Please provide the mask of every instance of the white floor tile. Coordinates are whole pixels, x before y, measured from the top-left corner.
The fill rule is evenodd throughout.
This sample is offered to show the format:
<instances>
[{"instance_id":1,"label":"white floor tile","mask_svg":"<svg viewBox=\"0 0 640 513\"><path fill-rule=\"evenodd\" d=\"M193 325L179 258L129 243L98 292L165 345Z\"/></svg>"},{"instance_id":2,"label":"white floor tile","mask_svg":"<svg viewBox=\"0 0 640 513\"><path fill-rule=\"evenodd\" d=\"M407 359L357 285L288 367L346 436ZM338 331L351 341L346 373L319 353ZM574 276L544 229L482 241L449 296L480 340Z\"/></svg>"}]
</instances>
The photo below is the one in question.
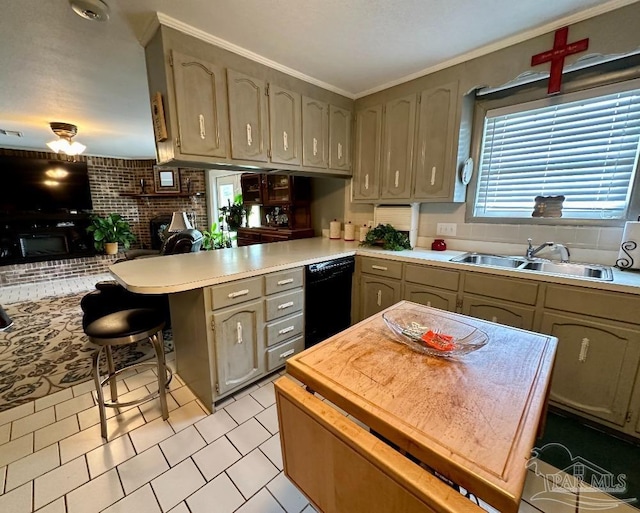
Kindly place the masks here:
<instances>
[{"instance_id":1,"label":"white floor tile","mask_svg":"<svg viewBox=\"0 0 640 513\"><path fill-rule=\"evenodd\" d=\"M233 484L227 475L223 473L191 496L186 501L191 513L231 513L244 503L244 498Z\"/></svg>"},{"instance_id":2,"label":"white floor tile","mask_svg":"<svg viewBox=\"0 0 640 513\"><path fill-rule=\"evenodd\" d=\"M241 507L237 511L236 513L285 513L283 509L268 491L266 488L263 488Z\"/></svg>"},{"instance_id":3,"label":"white floor tile","mask_svg":"<svg viewBox=\"0 0 640 513\"><path fill-rule=\"evenodd\" d=\"M137 453L141 453L152 446L174 435L174 432L169 423L160 417L137 428L131 431L129 435Z\"/></svg>"},{"instance_id":4,"label":"white floor tile","mask_svg":"<svg viewBox=\"0 0 640 513\"><path fill-rule=\"evenodd\" d=\"M271 435L259 422L252 418L251 418L230 432L226 435L241 454L246 455L263 442L267 440Z\"/></svg>"},{"instance_id":5,"label":"white floor tile","mask_svg":"<svg viewBox=\"0 0 640 513\"><path fill-rule=\"evenodd\" d=\"M92 479L101 474L134 457L136 452L128 435L124 435L113 440L87 453L86 457L90 475Z\"/></svg>"},{"instance_id":6,"label":"white floor tile","mask_svg":"<svg viewBox=\"0 0 640 513\"><path fill-rule=\"evenodd\" d=\"M259 446L259 448L279 470L283 470L283 464L281 446L280 437L278 433L266 441Z\"/></svg>"},{"instance_id":7,"label":"white floor tile","mask_svg":"<svg viewBox=\"0 0 640 513\"><path fill-rule=\"evenodd\" d=\"M261 404L265 409L275 403L275 395L273 383L269 382L255 391L251 393L251 396Z\"/></svg>"},{"instance_id":8,"label":"white floor tile","mask_svg":"<svg viewBox=\"0 0 640 513\"><path fill-rule=\"evenodd\" d=\"M56 420L60 420L90 408L95 404L91 393L86 393L84 394L73 398L55 405Z\"/></svg>"},{"instance_id":9,"label":"white floor tile","mask_svg":"<svg viewBox=\"0 0 640 513\"><path fill-rule=\"evenodd\" d=\"M255 391L259 388L259 385L256 383L242 389L234 394L235 400L239 400L245 396Z\"/></svg>"},{"instance_id":10,"label":"white floor tile","mask_svg":"<svg viewBox=\"0 0 640 513\"><path fill-rule=\"evenodd\" d=\"M282 472L266 486L271 493L284 508L288 513L301 512L309 502L307 500L289 480Z\"/></svg>"},{"instance_id":11,"label":"white floor tile","mask_svg":"<svg viewBox=\"0 0 640 513\"><path fill-rule=\"evenodd\" d=\"M138 408L132 408L132 409L119 414L107 420L107 432L109 440L131 431L144 424L145 422L144 418Z\"/></svg>"},{"instance_id":12,"label":"white floor tile","mask_svg":"<svg viewBox=\"0 0 640 513\"><path fill-rule=\"evenodd\" d=\"M5 488L5 484L7 467L6 466L4 467L0 467L0 495L4 492Z\"/></svg>"},{"instance_id":13,"label":"white floor tile","mask_svg":"<svg viewBox=\"0 0 640 513\"><path fill-rule=\"evenodd\" d=\"M74 385L71 389L75 398L88 392L95 392L95 386L93 380L89 380L84 382L77 385Z\"/></svg>"},{"instance_id":14,"label":"white floor tile","mask_svg":"<svg viewBox=\"0 0 640 513\"><path fill-rule=\"evenodd\" d=\"M7 469L6 484L6 492L14 489L59 466L60 463L57 445L52 445L10 464Z\"/></svg>"},{"instance_id":15,"label":"white floor tile","mask_svg":"<svg viewBox=\"0 0 640 513\"><path fill-rule=\"evenodd\" d=\"M157 376L152 370L148 369L148 370L130 377L124 379L125 384L129 390L134 390L152 382L157 382Z\"/></svg>"},{"instance_id":16,"label":"white floor tile","mask_svg":"<svg viewBox=\"0 0 640 513\"><path fill-rule=\"evenodd\" d=\"M171 391L171 394L178 404L182 406L196 399L196 397L190 389L186 386L183 386Z\"/></svg>"},{"instance_id":17,"label":"white floor tile","mask_svg":"<svg viewBox=\"0 0 640 513\"><path fill-rule=\"evenodd\" d=\"M276 405L274 404L266 409L254 417L272 434L279 433L279 428Z\"/></svg>"},{"instance_id":18,"label":"white floor tile","mask_svg":"<svg viewBox=\"0 0 640 513\"><path fill-rule=\"evenodd\" d=\"M42 448L57 442L74 434L79 431L77 416L73 415L60 421L37 430L34 434L34 447L36 451L40 450Z\"/></svg>"},{"instance_id":19,"label":"white floor tile","mask_svg":"<svg viewBox=\"0 0 640 513\"><path fill-rule=\"evenodd\" d=\"M167 513L190 513L189 509L185 502L182 502L174 508L173 508Z\"/></svg>"},{"instance_id":20,"label":"white floor tile","mask_svg":"<svg viewBox=\"0 0 640 513\"><path fill-rule=\"evenodd\" d=\"M4 444L10 440L11 427L10 423L4 425L0 425L0 445Z\"/></svg>"},{"instance_id":21,"label":"white floor tile","mask_svg":"<svg viewBox=\"0 0 640 513\"><path fill-rule=\"evenodd\" d=\"M197 422L205 418L207 414L205 412L198 404L196 401L194 401L178 408L170 413L169 422L176 433Z\"/></svg>"},{"instance_id":22,"label":"white floor tile","mask_svg":"<svg viewBox=\"0 0 640 513\"><path fill-rule=\"evenodd\" d=\"M0 413L0 426L5 424L34 413L35 409L33 401L20 405Z\"/></svg>"},{"instance_id":23,"label":"white floor tile","mask_svg":"<svg viewBox=\"0 0 640 513\"><path fill-rule=\"evenodd\" d=\"M160 447L166 458L170 466L174 466L188 457L205 447L206 443L202 437L194 427L190 426L160 443Z\"/></svg>"},{"instance_id":24,"label":"white floor tile","mask_svg":"<svg viewBox=\"0 0 640 513\"><path fill-rule=\"evenodd\" d=\"M36 513L66 513L66 509L65 500L62 496L60 498L53 502L42 508L37 510Z\"/></svg>"},{"instance_id":25,"label":"white floor tile","mask_svg":"<svg viewBox=\"0 0 640 513\"><path fill-rule=\"evenodd\" d=\"M3 495L0 495L0 511L14 513L28 513L32 511L31 498L32 500L32 483L29 482Z\"/></svg>"},{"instance_id":26,"label":"white floor tile","mask_svg":"<svg viewBox=\"0 0 640 513\"><path fill-rule=\"evenodd\" d=\"M35 479L34 484L34 504L35 508L39 508L60 497L89 481L89 477L84 457L79 457Z\"/></svg>"},{"instance_id":27,"label":"white floor tile","mask_svg":"<svg viewBox=\"0 0 640 513\"><path fill-rule=\"evenodd\" d=\"M160 505L163 511L167 511L180 503L205 484L206 482L191 459L187 459L155 479L151 483L152 487Z\"/></svg>"},{"instance_id":28,"label":"white floor tile","mask_svg":"<svg viewBox=\"0 0 640 513\"><path fill-rule=\"evenodd\" d=\"M193 455L193 459L207 481L210 481L234 463L239 460L242 456L225 436L216 440L200 451Z\"/></svg>"},{"instance_id":29,"label":"white floor tile","mask_svg":"<svg viewBox=\"0 0 640 513\"><path fill-rule=\"evenodd\" d=\"M61 462L64 464L96 448L105 443L101 436L100 425L95 425L69 437L59 442Z\"/></svg>"},{"instance_id":30,"label":"white floor tile","mask_svg":"<svg viewBox=\"0 0 640 513\"><path fill-rule=\"evenodd\" d=\"M26 456L33 452L33 434L29 432L29 434L15 440L13 440L4 444L0 447L0 467L8 464Z\"/></svg>"},{"instance_id":31,"label":"white floor tile","mask_svg":"<svg viewBox=\"0 0 640 513\"><path fill-rule=\"evenodd\" d=\"M35 411L40 411L54 405L65 401L73 398L73 394L71 388L68 388L52 394L50 394L35 400Z\"/></svg>"},{"instance_id":32,"label":"white floor tile","mask_svg":"<svg viewBox=\"0 0 640 513\"><path fill-rule=\"evenodd\" d=\"M226 472L247 500L277 475L279 471L260 450L255 450L244 457L229 468Z\"/></svg>"},{"instance_id":33,"label":"white floor tile","mask_svg":"<svg viewBox=\"0 0 640 513\"><path fill-rule=\"evenodd\" d=\"M142 413L144 417L146 422L150 422L150 421L155 419L161 417L162 414L159 399L155 399L141 404L138 407ZM179 407L177 403L169 393L166 396L169 415L171 415L171 412Z\"/></svg>"},{"instance_id":34,"label":"white floor tile","mask_svg":"<svg viewBox=\"0 0 640 513\"><path fill-rule=\"evenodd\" d=\"M149 482L165 471L169 470L169 466L158 446L155 446L121 464L117 467L125 492L127 495L138 488Z\"/></svg>"},{"instance_id":35,"label":"white floor tile","mask_svg":"<svg viewBox=\"0 0 640 513\"><path fill-rule=\"evenodd\" d=\"M94 426L100 422L99 411L97 406L80 412L76 415L79 422L80 430L84 430L90 427ZM114 417L118 412L114 409L110 408L106 408L106 415L107 419Z\"/></svg>"},{"instance_id":36,"label":"white floor tile","mask_svg":"<svg viewBox=\"0 0 640 513\"><path fill-rule=\"evenodd\" d=\"M104 513L161 513L161 510L159 506L150 484L147 484L114 504L105 510Z\"/></svg>"},{"instance_id":37,"label":"white floor tile","mask_svg":"<svg viewBox=\"0 0 640 513\"><path fill-rule=\"evenodd\" d=\"M226 410L218 410L195 424L195 428L199 431L207 443L210 443L233 429L238 425L227 412Z\"/></svg>"},{"instance_id":38,"label":"white floor tile","mask_svg":"<svg viewBox=\"0 0 640 513\"><path fill-rule=\"evenodd\" d=\"M247 395L239 399L228 405L225 409L234 420L239 424L241 424L263 410L263 407L254 399L249 395Z\"/></svg>"},{"instance_id":39,"label":"white floor tile","mask_svg":"<svg viewBox=\"0 0 640 513\"><path fill-rule=\"evenodd\" d=\"M526 502L522 500L519 506L518 513L540 513L540 510L537 509L532 506Z\"/></svg>"},{"instance_id":40,"label":"white floor tile","mask_svg":"<svg viewBox=\"0 0 640 513\"><path fill-rule=\"evenodd\" d=\"M55 422L54 407L50 407L40 411L13 421L12 428L12 439L16 439L21 437L28 433L30 433Z\"/></svg>"},{"instance_id":41,"label":"white floor tile","mask_svg":"<svg viewBox=\"0 0 640 513\"><path fill-rule=\"evenodd\" d=\"M97 513L124 497L124 494L116 470L114 469L105 473L72 491L67 496L67 509L68 513Z\"/></svg>"}]
</instances>

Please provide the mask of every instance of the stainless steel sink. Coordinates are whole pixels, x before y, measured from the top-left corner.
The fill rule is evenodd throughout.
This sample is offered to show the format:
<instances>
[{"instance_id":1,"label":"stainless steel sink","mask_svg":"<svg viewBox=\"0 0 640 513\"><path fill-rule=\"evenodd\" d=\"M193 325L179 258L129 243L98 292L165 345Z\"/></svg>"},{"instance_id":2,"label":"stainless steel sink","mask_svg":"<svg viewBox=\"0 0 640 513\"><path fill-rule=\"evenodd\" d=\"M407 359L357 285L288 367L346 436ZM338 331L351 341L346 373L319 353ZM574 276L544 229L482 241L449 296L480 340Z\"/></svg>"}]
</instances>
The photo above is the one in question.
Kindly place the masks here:
<instances>
[{"instance_id":1,"label":"stainless steel sink","mask_svg":"<svg viewBox=\"0 0 640 513\"><path fill-rule=\"evenodd\" d=\"M610 267L589 264L569 263L560 263L548 261L533 261L527 263L520 268L522 269L557 274L574 276L592 278L610 282L614 277Z\"/></svg>"},{"instance_id":2,"label":"stainless steel sink","mask_svg":"<svg viewBox=\"0 0 640 513\"><path fill-rule=\"evenodd\" d=\"M518 268L526 262L524 258L477 253L465 253L465 254L452 258L451 261L455 262L502 267L511 268Z\"/></svg>"},{"instance_id":3,"label":"stainless steel sink","mask_svg":"<svg viewBox=\"0 0 640 513\"><path fill-rule=\"evenodd\" d=\"M496 255L472 252L460 255L451 259L452 262L466 263L483 266L490 266L522 270L547 273L568 276L573 276L605 281L613 281L613 273L611 267L592 264L572 263L562 263L541 259L529 260L524 257Z\"/></svg>"}]
</instances>

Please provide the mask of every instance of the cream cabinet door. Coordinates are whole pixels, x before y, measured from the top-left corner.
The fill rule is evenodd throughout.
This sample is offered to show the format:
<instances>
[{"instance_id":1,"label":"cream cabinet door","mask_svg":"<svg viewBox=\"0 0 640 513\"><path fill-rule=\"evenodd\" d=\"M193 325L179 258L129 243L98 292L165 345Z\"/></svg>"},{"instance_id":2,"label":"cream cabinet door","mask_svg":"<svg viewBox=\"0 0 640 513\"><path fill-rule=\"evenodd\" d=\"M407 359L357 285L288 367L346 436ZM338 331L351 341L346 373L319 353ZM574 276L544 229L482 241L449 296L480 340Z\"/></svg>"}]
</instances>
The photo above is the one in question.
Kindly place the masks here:
<instances>
[{"instance_id":1,"label":"cream cabinet door","mask_svg":"<svg viewBox=\"0 0 640 513\"><path fill-rule=\"evenodd\" d=\"M213 316L218 395L224 394L228 391L250 382L265 372L264 318L263 313L263 300L248 302L232 307L214 312Z\"/></svg>"},{"instance_id":2,"label":"cream cabinet door","mask_svg":"<svg viewBox=\"0 0 640 513\"><path fill-rule=\"evenodd\" d=\"M231 158L264 162L268 161L268 109L266 91L266 81L243 74L227 68L227 75L229 106L229 114L231 149Z\"/></svg>"},{"instance_id":3,"label":"cream cabinet door","mask_svg":"<svg viewBox=\"0 0 640 513\"><path fill-rule=\"evenodd\" d=\"M556 403L588 414L595 417L623 426L625 421L633 387L635 376L640 360L640 334L637 329L582 316L544 312L540 331L555 336L559 340L551 386L550 399Z\"/></svg>"},{"instance_id":4,"label":"cream cabinet door","mask_svg":"<svg viewBox=\"0 0 640 513\"><path fill-rule=\"evenodd\" d=\"M329 107L328 103L307 97L302 97L302 125L303 165L312 167L327 168L328 164L329 112Z\"/></svg>"},{"instance_id":5,"label":"cream cabinet door","mask_svg":"<svg viewBox=\"0 0 640 513\"><path fill-rule=\"evenodd\" d=\"M515 305L509 302L468 295L465 295L462 303L462 313L469 316L521 329L530 330L533 328L533 323L535 308L522 305Z\"/></svg>"},{"instance_id":6,"label":"cream cabinet door","mask_svg":"<svg viewBox=\"0 0 640 513\"><path fill-rule=\"evenodd\" d=\"M361 281L361 302L363 313L362 318L366 318L400 301L401 289L401 281L381 279L376 277L363 275Z\"/></svg>"},{"instance_id":7,"label":"cream cabinet door","mask_svg":"<svg viewBox=\"0 0 640 513\"><path fill-rule=\"evenodd\" d=\"M351 166L351 127L352 119L351 112L332 105L329 108L329 168L337 170L350 170Z\"/></svg>"},{"instance_id":8,"label":"cream cabinet door","mask_svg":"<svg viewBox=\"0 0 640 513\"><path fill-rule=\"evenodd\" d=\"M455 122L457 109L458 83L454 82L438 87L421 91L420 98L418 122L416 155L414 173L413 198L418 199L451 199L456 170L456 161L457 139Z\"/></svg>"},{"instance_id":9,"label":"cream cabinet door","mask_svg":"<svg viewBox=\"0 0 640 513\"><path fill-rule=\"evenodd\" d=\"M406 282L404 286L403 299L431 307L454 312L456 311L457 294L454 292L446 291L435 288L412 284Z\"/></svg>"},{"instance_id":10,"label":"cream cabinet door","mask_svg":"<svg viewBox=\"0 0 640 513\"><path fill-rule=\"evenodd\" d=\"M173 51L172 60L178 130L178 138L177 145L179 153L186 155L221 157L228 157L227 98L224 71L211 63Z\"/></svg>"},{"instance_id":11,"label":"cream cabinet door","mask_svg":"<svg viewBox=\"0 0 640 513\"><path fill-rule=\"evenodd\" d=\"M379 195L380 166L382 135L382 117L383 109L381 104L371 107L365 108L356 112L355 145L355 159L352 183L352 194L354 200L368 200L377 199Z\"/></svg>"},{"instance_id":12,"label":"cream cabinet door","mask_svg":"<svg viewBox=\"0 0 640 513\"><path fill-rule=\"evenodd\" d=\"M275 85L269 84L269 100L271 161L275 163L301 165L302 142L301 117L301 95Z\"/></svg>"},{"instance_id":13,"label":"cream cabinet door","mask_svg":"<svg viewBox=\"0 0 640 513\"><path fill-rule=\"evenodd\" d=\"M410 199L415 129L416 105L416 94L408 96L390 101L385 105L384 116L383 143L381 199Z\"/></svg>"}]
</instances>

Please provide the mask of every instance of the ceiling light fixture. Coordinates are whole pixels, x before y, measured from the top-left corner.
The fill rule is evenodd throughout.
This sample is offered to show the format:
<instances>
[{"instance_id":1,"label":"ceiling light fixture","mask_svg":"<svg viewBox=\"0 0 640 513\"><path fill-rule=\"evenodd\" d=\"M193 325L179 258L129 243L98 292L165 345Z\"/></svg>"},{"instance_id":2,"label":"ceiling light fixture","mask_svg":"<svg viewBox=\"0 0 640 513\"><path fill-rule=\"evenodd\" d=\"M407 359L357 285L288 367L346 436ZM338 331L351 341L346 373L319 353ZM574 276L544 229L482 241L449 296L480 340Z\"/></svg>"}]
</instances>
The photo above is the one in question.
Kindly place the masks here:
<instances>
[{"instance_id":1,"label":"ceiling light fixture","mask_svg":"<svg viewBox=\"0 0 640 513\"><path fill-rule=\"evenodd\" d=\"M68 0L74 12L83 18L93 21L107 21L109 18L109 8L107 4L101 0Z\"/></svg>"},{"instance_id":2,"label":"ceiling light fixture","mask_svg":"<svg viewBox=\"0 0 640 513\"><path fill-rule=\"evenodd\" d=\"M60 138L58 139L47 143L47 146L56 153L62 152L70 156L80 155L86 148L86 146L71 140L77 133L77 126L72 124L60 122L51 122L50 124L51 130Z\"/></svg>"}]
</instances>

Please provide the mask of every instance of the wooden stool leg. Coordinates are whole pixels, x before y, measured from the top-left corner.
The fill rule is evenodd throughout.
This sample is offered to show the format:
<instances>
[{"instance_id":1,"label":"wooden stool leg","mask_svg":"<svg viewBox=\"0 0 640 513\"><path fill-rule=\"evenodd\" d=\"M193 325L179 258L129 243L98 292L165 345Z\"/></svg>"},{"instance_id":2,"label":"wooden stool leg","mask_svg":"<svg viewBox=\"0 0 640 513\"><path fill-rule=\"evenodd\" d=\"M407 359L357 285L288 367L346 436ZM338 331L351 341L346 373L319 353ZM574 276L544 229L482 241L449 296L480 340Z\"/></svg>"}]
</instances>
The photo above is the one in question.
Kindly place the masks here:
<instances>
[{"instance_id":1,"label":"wooden stool leg","mask_svg":"<svg viewBox=\"0 0 640 513\"><path fill-rule=\"evenodd\" d=\"M168 410L166 398L166 365L164 353L164 345L162 331L160 330L149 338L155 350L157 363L158 383L158 391L161 407L162 416L163 420L168 420Z\"/></svg>"},{"instance_id":2,"label":"wooden stool leg","mask_svg":"<svg viewBox=\"0 0 640 513\"><path fill-rule=\"evenodd\" d=\"M115 375L115 367L111 347L107 345L106 348L107 360L109 376L107 377L111 378ZM111 402L116 402L118 397L117 384L115 379L111 379L110 382Z\"/></svg>"},{"instance_id":3,"label":"wooden stool leg","mask_svg":"<svg viewBox=\"0 0 640 513\"><path fill-rule=\"evenodd\" d=\"M104 397L101 382L99 362L103 347L100 347L98 351L93 354L93 372L95 387L96 385L97 401L99 410L101 429L101 436L107 441L106 415L104 403Z\"/></svg>"}]
</instances>

